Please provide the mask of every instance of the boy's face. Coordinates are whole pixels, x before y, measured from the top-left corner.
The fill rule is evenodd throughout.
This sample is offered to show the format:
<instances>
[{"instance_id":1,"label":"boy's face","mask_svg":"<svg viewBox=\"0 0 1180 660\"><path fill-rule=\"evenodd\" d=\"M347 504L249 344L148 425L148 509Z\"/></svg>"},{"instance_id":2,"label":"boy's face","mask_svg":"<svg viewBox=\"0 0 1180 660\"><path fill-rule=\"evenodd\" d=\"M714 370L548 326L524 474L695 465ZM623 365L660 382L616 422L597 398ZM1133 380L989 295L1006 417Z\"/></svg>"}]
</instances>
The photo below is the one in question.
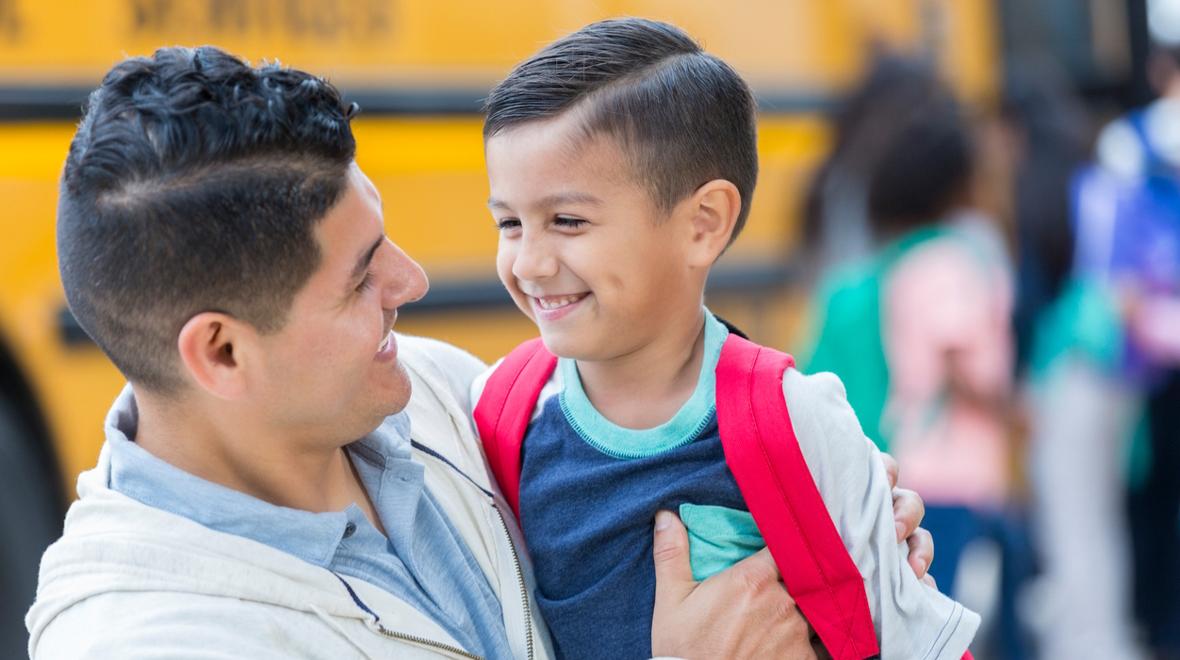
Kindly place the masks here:
<instances>
[{"instance_id":1,"label":"boy's face","mask_svg":"<svg viewBox=\"0 0 1180 660\"><path fill-rule=\"evenodd\" d=\"M497 262L498 275L519 308L537 324L547 348L560 356L602 362L632 353L655 341L668 324L700 311L701 294L688 275L683 246L690 235L682 211L663 212L635 176L625 153L609 135L585 138L574 112L551 119L527 123L500 133L487 141L486 154L491 194L489 205L500 232Z\"/></svg>"},{"instance_id":2,"label":"boy's face","mask_svg":"<svg viewBox=\"0 0 1180 660\"><path fill-rule=\"evenodd\" d=\"M386 416L402 410L411 395L409 377L398 361L396 341L391 333L399 306L422 297L428 284L423 269L385 236L381 202L375 187L355 163L349 172L347 189L340 200L314 228L321 251L321 264L294 298L282 330L259 338L263 349L254 380L260 385L259 409L271 422L304 436L359 437L375 429Z\"/></svg>"}]
</instances>

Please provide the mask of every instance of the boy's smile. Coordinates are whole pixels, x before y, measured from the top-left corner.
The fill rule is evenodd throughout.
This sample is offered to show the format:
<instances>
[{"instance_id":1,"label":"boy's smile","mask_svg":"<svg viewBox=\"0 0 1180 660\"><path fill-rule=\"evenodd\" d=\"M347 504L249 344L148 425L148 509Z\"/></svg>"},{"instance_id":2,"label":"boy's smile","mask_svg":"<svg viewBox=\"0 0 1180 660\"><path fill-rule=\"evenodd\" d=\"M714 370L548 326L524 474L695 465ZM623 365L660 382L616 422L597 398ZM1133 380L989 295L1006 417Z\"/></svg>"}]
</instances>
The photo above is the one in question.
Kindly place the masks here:
<instances>
[{"instance_id":1,"label":"boy's smile","mask_svg":"<svg viewBox=\"0 0 1180 660\"><path fill-rule=\"evenodd\" d=\"M500 232L497 272L519 308L536 322L549 349L559 355L584 360L607 360L636 352L659 340L667 325L685 318L690 325L700 315L701 293L686 264L684 248L691 235L687 222L674 210L667 214L655 204L647 187L634 175L629 155L609 136L586 137L577 112L568 112L551 119L535 121L504 131L487 140L486 154L491 194L489 205Z\"/></svg>"},{"instance_id":2,"label":"boy's smile","mask_svg":"<svg viewBox=\"0 0 1180 660\"><path fill-rule=\"evenodd\" d=\"M587 292L586 293L559 295L529 296L535 308L536 315L546 321L555 321L563 317L571 311L591 294Z\"/></svg>"}]
</instances>

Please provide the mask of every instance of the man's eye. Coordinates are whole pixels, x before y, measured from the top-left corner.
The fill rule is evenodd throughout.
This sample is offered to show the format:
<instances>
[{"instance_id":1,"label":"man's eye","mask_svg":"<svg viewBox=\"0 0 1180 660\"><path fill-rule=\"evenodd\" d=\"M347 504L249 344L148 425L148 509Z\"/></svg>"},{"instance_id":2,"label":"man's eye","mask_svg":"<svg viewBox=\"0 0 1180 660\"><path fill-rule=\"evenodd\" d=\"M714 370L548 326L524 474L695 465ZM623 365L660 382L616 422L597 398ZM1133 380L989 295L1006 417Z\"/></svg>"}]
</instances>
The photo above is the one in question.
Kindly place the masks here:
<instances>
[{"instance_id":1,"label":"man's eye","mask_svg":"<svg viewBox=\"0 0 1180 660\"><path fill-rule=\"evenodd\" d=\"M568 228L578 228L588 223L586 220L578 218L566 216L558 216L554 219L554 223L560 226Z\"/></svg>"},{"instance_id":2,"label":"man's eye","mask_svg":"<svg viewBox=\"0 0 1180 660\"><path fill-rule=\"evenodd\" d=\"M505 230L519 228L521 225L520 220L513 218L498 219L496 223L498 229L502 231Z\"/></svg>"},{"instance_id":3,"label":"man's eye","mask_svg":"<svg viewBox=\"0 0 1180 660\"><path fill-rule=\"evenodd\" d=\"M372 286L373 282L373 276L372 272L366 272L365 276L356 288L357 293L362 293L369 290Z\"/></svg>"}]
</instances>

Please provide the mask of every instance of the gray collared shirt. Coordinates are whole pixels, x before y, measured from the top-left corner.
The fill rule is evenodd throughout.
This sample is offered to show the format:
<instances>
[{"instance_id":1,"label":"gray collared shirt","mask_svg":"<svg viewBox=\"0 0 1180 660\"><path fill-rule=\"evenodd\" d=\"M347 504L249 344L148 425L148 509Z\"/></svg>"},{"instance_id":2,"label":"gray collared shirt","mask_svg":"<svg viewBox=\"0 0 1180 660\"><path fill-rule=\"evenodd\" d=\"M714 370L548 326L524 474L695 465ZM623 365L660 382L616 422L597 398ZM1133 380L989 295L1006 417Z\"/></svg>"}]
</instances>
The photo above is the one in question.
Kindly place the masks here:
<instances>
[{"instance_id":1,"label":"gray collared shirt","mask_svg":"<svg viewBox=\"0 0 1180 660\"><path fill-rule=\"evenodd\" d=\"M270 546L342 575L363 579L406 601L437 622L469 651L492 658L511 658L500 606L485 574L424 484L424 467L411 458L410 423L405 413L390 417L380 428L348 447L350 456L388 536L375 529L355 503L340 512L316 513L278 506L194 476L150 454L134 442L138 418L134 400L128 389L121 395L105 429L111 457L111 488L143 503L190 519L214 530L241 536Z\"/></svg>"}]
</instances>

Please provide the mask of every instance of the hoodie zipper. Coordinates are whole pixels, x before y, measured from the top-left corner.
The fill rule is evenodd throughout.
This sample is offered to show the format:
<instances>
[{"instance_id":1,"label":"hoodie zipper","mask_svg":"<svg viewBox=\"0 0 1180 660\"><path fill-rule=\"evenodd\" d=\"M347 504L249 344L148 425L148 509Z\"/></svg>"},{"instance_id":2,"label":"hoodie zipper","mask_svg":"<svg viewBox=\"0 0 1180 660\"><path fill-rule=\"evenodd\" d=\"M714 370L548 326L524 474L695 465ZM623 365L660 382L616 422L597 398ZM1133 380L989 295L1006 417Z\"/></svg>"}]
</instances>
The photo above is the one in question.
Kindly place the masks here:
<instances>
[{"instance_id":1,"label":"hoodie zipper","mask_svg":"<svg viewBox=\"0 0 1180 660\"><path fill-rule=\"evenodd\" d=\"M510 549L521 598L523 609L526 635L527 660L534 660L534 650L533 627L530 602L518 553L512 540L510 532L503 514L493 498L491 505L496 512Z\"/></svg>"},{"instance_id":2,"label":"hoodie zipper","mask_svg":"<svg viewBox=\"0 0 1180 660\"><path fill-rule=\"evenodd\" d=\"M489 498L489 503L497 515L512 557L514 570L518 585L522 603L525 627L527 660L534 660L535 654L535 645L533 633L533 625L530 601L519 556L504 516L495 499L494 494L479 484L445 457L429 447L411 438L411 446L431 456L447 465Z\"/></svg>"},{"instance_id":3,"label":"hoodie zipper","mask_svg":"<svg viewBox=\"0 0 1180 660\"><path fill-rule=\"evenodd\" d=\"M438 649L454 655L473 660L485 660L482 656L476 655L454 646L445 644L421 637L389 630L382 624L378 621L374 621L377 632L389 638Z\"/></svg>"},{"instance_id":4,"label":"hoodie zipper","mask_svg":"<svg viewBox=\"0 0 1180 660\"><path fill-rule=\"evenodd\" d=\"M368 621L371 629L389 638L412 643L437 649L472 660L485 660L482 656L476 655L457 647L414 635L389 630L381 622L380 616L365 604L349 583L339 574L332 571L333 575L338 579L345 588L355 604L363 611L371 617Z\"/></svg>"}]
</instances>

